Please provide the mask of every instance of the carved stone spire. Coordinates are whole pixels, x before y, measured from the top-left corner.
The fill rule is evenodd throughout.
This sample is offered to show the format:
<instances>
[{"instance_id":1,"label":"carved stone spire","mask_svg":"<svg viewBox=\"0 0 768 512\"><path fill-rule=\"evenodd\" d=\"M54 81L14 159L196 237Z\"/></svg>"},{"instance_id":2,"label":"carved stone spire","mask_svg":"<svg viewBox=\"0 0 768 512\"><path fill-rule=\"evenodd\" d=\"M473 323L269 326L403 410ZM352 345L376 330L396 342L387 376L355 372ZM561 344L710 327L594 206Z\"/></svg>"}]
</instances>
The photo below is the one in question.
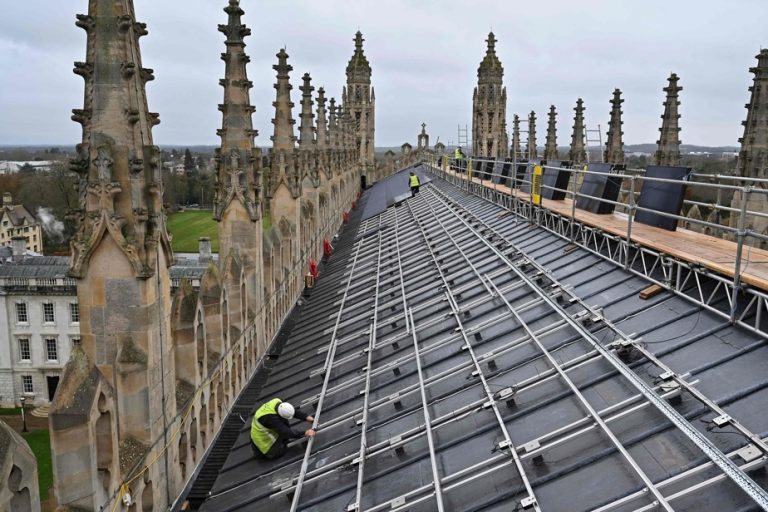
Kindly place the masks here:
<instances>
[{"instance_id":1,"label":"carved stone spire","mask_svg":"<svg viewBox=\"0 0 768 512\"><path fill-rule=\"evenodd\" d=\"M261 217L259 212L261 181L261 154L259 149L255 147L254 139L258 132L253 129L252 118L255 108L251 105L249 91L254 85L248 80L246 66L250 59L246 56L244 38L252 33L241 21L244 11L240 8L238 0L230 0L224 11L228 16L228 24L218 26L219 31L226 36L226 51L220 55L225 64L225 78L219 81L224 89L224 102L218 106L222 114L222 128L216 132L221 137L221 146L216 152L217 167L214 218L219 221L234 199L245 209L251 221L256 221ZM229 241L236 245L238 241L225 237L221 254L228 254L230 248Z\"/></svg>"},{"instance_id":2,"label":"carved stone spire","mask_svg":"<svg viewBox=\"0 0 768 512\"><path fill-rule=\"evenodd\" d=\"M551 104L548 116L548 126L545 146L544 155L544 159L548 161L554 160L558 160L556 125L556 118L557 114L555 106Z\"/></svg>"},{"instance_id":3,"label":"carved stone spire","mask_svg":"<svg viewBox=\"0 0 768 512\"><path fill-rule=\"evenodd\" d=\"M275 116L272 120L274 127L274 133L271 139L273 143L273 154L270 175L269 197L274 198L275 193L281 184L285 184L291 192L294 199L298 198L301 194L300 187L300 181L296 167L295 156L295 148L296 138L294 134L293 103L290 97L291 86L289 73L293 68L287 63L288 55L283 48L276 55L278 63L272 67L276 72L277 81L274 86L276 90L276 101L272 103L275 108Z\"/></svg>"},{"instance_id":4,"label":"carved stone spire","mask_svg":"<svg viewBox=\"0 0 768 512\"><path fill-rule=\"evenodd\" d=\"M339 149L340 145L339 129L337 115L337 109L335 97L331 97L330 102L330 106L329 110L330 114L329 119L329 144L331 149Z\"/></svg>"},{"instance_id":5,"label":"carved stone spire","mask_svg":"<svg viewBox=\"0 0 768 512\"><path fill-rule=\"evenodd\" d=\"M536 137L536 116L534 111L531 111L528 118L528 130L527 149L526 153L529 160L535 160L538 156Z\"/></svg>"},{"instance_id":6,"label":"carved stone spire","mask_svg":"<svg viewBox=\"0 0 768 512\"><path fill-rule=\"evenodd\" d=\"M658 147L654 157L654 163L657 165L664 165L675 166L680 164L680 140L679 135L680 131L679 122L680 116L678 109L680 102L677 97L682 88L678 84L679 77L673 72L668 79L669 85L663 89L667 94L664 104L664 112L662 116L662 126L659 130L661 133L660 138L657 142Z\"/></svg>"},{"instance_id":7,"label":"carved stone spire","mask_svg":"<svg viewBox=\"0 0 768 512\"><path fill-rule=\"evenodd\" d=\"M112 238L130 264L136 277L149 278L157 269L157 250L163 251L165 265L171 265L172 256L162 208L162 181L159 151L152 141L152 126L159 124L159 115L148 111L145 87L146 82L154 79L152 70L143 68L140 55L139 38L147 34L145 24L135 22L132 0L90 1L89 15L78 15L77 25L87 31L87 62L76 62L74 72L85 79L84 109L74 109L72 119L82 125L82 143L78 145L71 168L79 174L79 207L70 214L78 229L71 243L72 255L70 274L81 279L87 274L89 260L105 238Z\"/></svg>"},{"instance_id":8,"label":"carved stone spire","mask_svg":"<svg viewBox=\"0 0 768 512\"><path fill-rule=\"evenodd\" d=\"M750 102L744 106L748 109L746 120L742 122L744 129L743 135L739 140L741 147L737 164L737 174L741 176L764 179L768 178L768 49L763 49L756 57L758 61L757 66L750 68L750 72L754 74L753 85L748 89L751 93Z\"/></svg>"},{"instance_id":9,"label":"carved stone spire","mask_svg":"<svg viewBox=\"0 0 768 512\"><path fill-rule=\"evenodd\" d=\"M154 78L151 70L142 67L139 39L147 33L145 24L136 22L133 0L89 0L88 15L78 15L76 24L87 32L87 61L75 63L75 73L85 78L84 108L74 110L73 120L82 124L82 138L70 167L79 175L79 207L70 214L78 229L71 242L72 255L70 274L77 279L77 298L82 321L79 328L84 354L75 350L78 361L65 367L61 382L75 382L80 397L53 402L52 417L67 418L60 426L52 423L51 438L55 460L77 460L81 470L73 472L70 464L61 464L56 470L57 499L62 507L96 510L105 505L105 496L115 495L126 472L118 462L118 446L131 439L136 462L151 456L153 446L162 446L163 421L177 414L174 389L176 379L169 318L171 313L169 265L174 262L162 207L163 191L159 148L153 142L152 127L160 122L157 114L148 111L145 84ZM154 502L148 498L147 508L167 509L169 497L160 491L160 463L147 470L148 480L154 481ZM78 402L76 414L70 408L74 400ZM110 448L95 447L104 441Z\"/></svg>"},{"instance_id":10,"label":"carved stone spire","mask_svg":"<svg viewBox=\"0 0 768 512\"><path fill-rule=\"evenodd\" d=\"M575 110L574 123L570 149L568 158L572 163L573 165L586 164L587 158L585 147L584 107L582 98L578 98Z\"/></svg>"},{"instance_id":11,"label":"carved stone spire","mask_svg":"<svg viewBox=\"0 0 768 512\"><path fill-rule=\"evenodd\" d=\"M228 268L228 258L237 257L239 261L246 261L245 272L248 317L253 319L263 302L262 267L253 263L261 260L262 246L262 227L259 221L265 204L263 200L263 174L261 149L256 146L254 139L259 133L253 128L252 115L255 111L250 100L250 89L254 86L248 78L246 67L250 60L246 53L244 38L252 33L242 22L243 11L238 0L229 0L224 12L228 15L227 24L219 25L218 30L225 36L225 52L220 55L225 64L225 76L220 82L224 90L224 101L218 108L222 113L222 128L216 132L221 138L221 145L216 152L216 188L213 217L217 221L217 231L219 240L220 268Z\"/></svg>"},{"instance_id":12,"label":"carved stone spire","mask_svg":"<svg viewBox=\"0 0 768 512\"><path fill-rule=\"evenodd\" d=\"M324 88L320 87L318 90L317 103L317 124L316 133L317 149L326 149L330 147L328 125L326 114L326 101Z\"/></svg>"},{"instance_id":13,"label":"carved stone spire","mask_svg":"<svg viewBox=\"0 0 768 512\"><path fill-rule=\"evenodd\" d=\"M503 85L503 67L495 52L496 39L492 31L488 36L486 53L478 69L478 84L473 93L473 125L472 129L473 147L473 154L481 157L504 158L508 142L506 128L506 89Z\"/></svg>"},{"instance_id":14,"label":"carved stone spire","mask_svg":"<svg viewBox=\"0 0 768 512\"><path fill-rule=\"evenodd\" d=\"M612 107L611 111L605 151L603 160L607 163L618 164L625 164L624 146L622 138L623 134L622 127L623 124L622 117L623 112L620 105L625 101L621 97L621 91L617 87L614 91L611 103Z\"/></svg>"},{"instance_id":15,"label":"carved stone spire","mask_svg":"<svg viewBox=\"0 0 768 512\"><path fill-rule=\"evenodd\" d=\"M741 147L737 162L737 174L741 176L764 179L768 178L768 49L763 49L756 57L758 61L757 66L750 68L750 72L754 74L753 85L748 89L751 93L750 102L744 106L748 109L746 121L742 122L744 128L743 136L739 140ZM747 198L747 210L763 212L768 211L768 195L761 193L750 193ZM747 215L744 227L768 236L768 222L765 218ZM744 199L740 190L735 192L731 206L732 208L741 209ZM763 248L768 248L768 243L748 236L745 243ZM740 215L732 212L729 222L731 227L738 227ZM755 188L762 188L763 184L754 184Z\"/></svg>"},{"instance_id":16,"label":"carved stone spire","mask_svg":"<svg viewBox=\"0 0 768 512\"><path fill-rule=\"evenodd\" d=\"M345 110L348 110L355 124L352 128L355 135L355 146L358 152L360 162L363 166L374 163L375 103L375 97L371 83L372 68L364 53L363 46L364 39L362 34L359 30L355 35L355 51L347 66L346 72L347 80L344 92L343 102Z\"/></svg>"},{"instance_id":17,"label":"carved stone spire","mask_svg":"<svg viewBox=\"0 0 768 512\"><path fill-rule=\"evenodd\" d=\"M520 146L520 122L519 117L516 113L513 117L513 121L512 142L510 152L510 157L520 159L522 156Z\"/></svg>"},{"instance_id":18,"label":"carved stone spire","mask_svg":"<svg viewBox=\"0 0 768 512\"><path fill-rule=\"evenodd\" d=\"M300 88L302 94L300 120L301 119L300 129L299 148L305 150L314 148L315 143L315 128L313 123L314 117L313 108L312 93L315 89L311 85L311 78L308 72L302 76L303 84Z\"/></svg>"},{"instance_id":19,"label":"carved stone spire","mask_svg":"<svg viewBox=\"0 0 768 512\"><path fill-rule=\"evenodd\" d=\"M296 137L294 135L294 127L295 121L292 116L292 110L295 104L291 101L290 94L292 87L289 74L293 69L287 62L289 56L283 48L277 53L278 63L272 67L277 73L277 81L275 85L276 92L276 101L272 103L275 108L275 117L272 121L274 126L274 134L271 138L273 145L273 149L276 151L282 150L291 151L295 148Z\"/></svg>"}]
</instances>

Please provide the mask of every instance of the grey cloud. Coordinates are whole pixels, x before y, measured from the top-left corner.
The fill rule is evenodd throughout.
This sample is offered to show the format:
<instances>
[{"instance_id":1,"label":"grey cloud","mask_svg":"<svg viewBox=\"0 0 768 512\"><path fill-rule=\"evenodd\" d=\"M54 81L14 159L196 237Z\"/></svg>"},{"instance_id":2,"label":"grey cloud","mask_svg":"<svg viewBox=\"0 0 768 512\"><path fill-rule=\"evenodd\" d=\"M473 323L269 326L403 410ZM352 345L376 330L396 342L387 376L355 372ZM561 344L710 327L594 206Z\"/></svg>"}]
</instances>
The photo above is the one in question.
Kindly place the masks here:
<instances>
[{"instance_id":1,"label":"grey cloud","mask_svg":"<svg viewBox=\"0 0 768 512\"><path fill-rule=\"evenodd\" d=\"M308 70L316 87L323 85L330 96L340 97L355 30L363 30L377 95L377 144L398 145L407 139L414 142L422 121L427 123L432 140L456 140L456 125L471 123L471 97L488 30L492 27L499 41L497 49L504 68L509 99L508 114L538 112L541 140L549 104L557 106L559 144L569 141L575 98L585 98L589 128L607 125L610 95L616 86L624 90L624 128L626 143L656 141L667 75L674 70L682 77L682 141L714 145L737 144L752 75L748 71L761 44L766 44L764 27L768 6L764 0L696 1L543 0L539 2L431 0L417 2L402 0L380 1L242 0L246 22L252 29L247 51L253 59L248 71L255 85L252 93L259 144L268 144L271 131L275 52L286 44L293 69L294 102L298 104L299 77ZM74 26L75 14L87 10L86 0L29 0L5 5L0 24L0 66L7 71L0 81L1 143L75 143L80 137L79 128L69 120L70 110L82 106L82 80L71 74L72 61L84 60L85 34ZM216 144L221 92L217 81L223 74L223 38L215 26L225 21L224 0L134 0L138 19L148 24L150 35L142 40L143 65L154 68L157 80L148 85L150 109L161 113L162 124L153 131L158 144Z\"/></svg>"}]
</instances>

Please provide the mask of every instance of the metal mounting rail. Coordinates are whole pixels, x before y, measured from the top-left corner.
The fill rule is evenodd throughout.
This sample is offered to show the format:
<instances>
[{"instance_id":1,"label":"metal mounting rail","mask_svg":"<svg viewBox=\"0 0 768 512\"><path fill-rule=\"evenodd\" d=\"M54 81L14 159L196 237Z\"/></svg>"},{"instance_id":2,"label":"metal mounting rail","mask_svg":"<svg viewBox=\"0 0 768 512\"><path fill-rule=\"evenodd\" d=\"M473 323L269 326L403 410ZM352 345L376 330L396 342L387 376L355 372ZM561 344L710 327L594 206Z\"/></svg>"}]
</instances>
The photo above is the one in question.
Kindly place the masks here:
<instances>
[{"instance_id":1,"label":"metal mounting rail","mask_svg":"<svg viewBox=\"0 0 768 512\"><path fill-rule=\"evenodd\" d=\"M749 477L705 436L694 427L680 414L664 400L659 397L651 388L609 350L602 346L589 330L585 328L563 311L561 307L544 292L524 273L516 266L500 251L481 236L478 237L501 258L518 277L526 282L536 294L540 296L544 301L574 329L599 352L670 421L695 444L735 483L763 509L768 511L768 493ZM430 193L450 210L451 206L433 191L434 187L427 187L424 192ZM473 226L460 216L455 216L471 231L476 232ZM514 244L508 242L511 246L516 248Z\"/></svg>"},{"instance_id":2,"label":"metal mounting rail","mask_svg":"<svg viewBox=\"0 0 768 512\"><path fill-rule=\"evenodd\" d=\"M529 335L542 353L585 408L589 416L595 420L617 449L629 463L647 487L653 494L658 502L666 511L674 512L665 498L607 425L605 421L584 396L576 385L563 370L551 354L512 305L507 300L493 282L489 280L490 284L517 321Z\"/></svg>"},{"instance_id":3,"label":"metal mounting rail","mask_svg":"<svg viewBox=\"0 0 768 512\"><path fill-rule=\"evenodd\" d=\"M417 336L416 333L416 327L413 318L413 312L409 308L408 315L411 325L410 330L412 335L413 345L416 356L416 361L422 405L423 416L425 423L425 428L430 456L430 460L433 478L433 484L438 510L440 512L444 511L443 499L438 468L437 469L436 455L432 433L432 428L425 389Z\"/></svg>"},{"instance_id":4,"label":"metal mounting rail","mask_svg":"<svg viewBox=\"0 0 768 512\"><path fill-rule=\"evenodd\" d=\"M462 324L460 310L450 290L450 286L444 275L432 248L429 243L428 238L420 220L413 213L410 203L406 203L426 243L427 248L434 262L444 286L446 298L449 304L458 327L457 328L463 339L467 350L469 354L488 400L485 405L491 406L505 440L498 448L508 450L512 456L517 470L528 495L524 500L528 508L532 508L538 512L541 510L516 449L513 443L497 405L496 400L475 354L471 343ZM466 259L475 274L479 276L477 269L471 263L459 246L457 245L458 250ZM433 215L454 244L453 238L443 225L441 220L432 211ZM487 291L492 293L488 285L484 284Z\"/></svg>"},{"instance_id":5,"label":"metal mounting rail","mask_svg":"<svg viewBox=\"0 0 768 512\"><path fill-rule=\"evenodd\" d=\"M372 356L374 342L376 338L377 330L380 275L380 267L382 247L381 239L382 235L381 230L378 233L378 248L377 259L379 263L375 270L376 274L376 284L374 290L375 299L374 304L373 321L370 328L369 340L367 354L367 363L365 369L366 377L364 391L363 389L364 398L362 410L360 444L358 470L355 502L346 508L348 512L359 511L362 504L362 490L364 479L364 474L367 446L367 440L366 436L367 432L368 420ZM381 216L379 216L379 227L381 227Z\"/></svg>"},{"instance_id":6,"label":"metal mounting rail","mask_svg":"<svg viewBox=\"0 0 768 512\"><path fill-rule=\"evenodd\" d=\"M690 383L678 375L639 342L623 332L611 321L565 288L555 279L551 277L547 279L559 287L572 298L571 303L577 303L592 315L603 323L620 338L621 344L631 347L641 353L644 357L661 370L664 380L673 381L683 388L697 400L707 407L719 417L726 418L729 425L736 429L764 453L768 455L768 444L756 434L748 429L736 419L727 414L718 404L707 397ZM468 213L481 222L497 236L512 246L511 242L464 207L460 206L462 210ZM540 265L524 251L518 250L520 254L526 257L529 264L541 272L545 272L544 268Z\"/></svg>"},{"instance_id":7,"label":"metal mounting rail","mask_svg":"<svg viewBox=\"0 0 768 512\"><path fill-rule=\"evenodd\" d=\"M331 339L331 348L326 358L325 373L319 401L314 415L313 428L317 428L322 410L325 391L327 389L331 373L329 367L332 362L335 355L337 338L337 331L344 308L344 302L352 282L353 271L347 281L342 306L340 307L335 326ZM309 459L313 446L314 437L308 439L308 441L295 488L290 510L290 512L296 512L300 499L301 491L305 477L307 472ZM363 241L359 240L353 262L353 266L357 261L359 256Z\"/></svg>"}]
</instances>

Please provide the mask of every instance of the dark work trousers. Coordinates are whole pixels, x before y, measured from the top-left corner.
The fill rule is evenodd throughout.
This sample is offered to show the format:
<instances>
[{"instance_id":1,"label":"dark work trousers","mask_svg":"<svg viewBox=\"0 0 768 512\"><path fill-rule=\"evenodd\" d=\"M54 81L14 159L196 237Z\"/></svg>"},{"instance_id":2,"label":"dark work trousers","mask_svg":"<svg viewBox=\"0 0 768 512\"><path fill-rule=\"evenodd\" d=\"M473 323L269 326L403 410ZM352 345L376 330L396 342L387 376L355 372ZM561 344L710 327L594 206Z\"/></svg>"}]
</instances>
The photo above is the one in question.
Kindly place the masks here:
<instances>
[{"instance_id":1,"label":"dark work trousers","mask_svg":"<svg viewBox=\"0 0 768 512\"><path fill-rule=\"evenodd\" d=\"M419 187L418 185L416 186L412 186L411 189L412 197L414 197L419 191Z\"/></svg>"},{"instance_id":2,"label":"dark work trousers","mask_svg":"<svg viewBox=\"0 0 768 512\"><path fill-rule=\"evenodd\" d=\"M266 454L261 453L261 452L256 446L253 442L250 443L255 457L258 457L271 460L276 459L284 455L287 450L288 439L278 438L276 442L272 445Z\"/></svg>"}]
</instances>

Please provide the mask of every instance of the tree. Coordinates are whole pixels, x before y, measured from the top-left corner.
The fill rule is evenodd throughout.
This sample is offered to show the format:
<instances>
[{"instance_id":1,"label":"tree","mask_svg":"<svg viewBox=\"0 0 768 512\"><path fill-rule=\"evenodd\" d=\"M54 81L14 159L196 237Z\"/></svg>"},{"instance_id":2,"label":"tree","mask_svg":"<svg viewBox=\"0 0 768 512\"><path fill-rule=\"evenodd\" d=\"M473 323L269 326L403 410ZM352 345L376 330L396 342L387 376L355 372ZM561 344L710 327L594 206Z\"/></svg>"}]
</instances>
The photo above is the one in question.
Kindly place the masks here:
<instances>
[{"instance_id":1,"label":"tree","mask_svg":"<svg viewBox=\"0 0 768 512\"><path fill-rule=\"evenodd\" d=\"M191 153L188 147L185 151L184 156L184 167L187 172L191 171L195 169L195 162Z\"/></svg>"}]
</instances>

